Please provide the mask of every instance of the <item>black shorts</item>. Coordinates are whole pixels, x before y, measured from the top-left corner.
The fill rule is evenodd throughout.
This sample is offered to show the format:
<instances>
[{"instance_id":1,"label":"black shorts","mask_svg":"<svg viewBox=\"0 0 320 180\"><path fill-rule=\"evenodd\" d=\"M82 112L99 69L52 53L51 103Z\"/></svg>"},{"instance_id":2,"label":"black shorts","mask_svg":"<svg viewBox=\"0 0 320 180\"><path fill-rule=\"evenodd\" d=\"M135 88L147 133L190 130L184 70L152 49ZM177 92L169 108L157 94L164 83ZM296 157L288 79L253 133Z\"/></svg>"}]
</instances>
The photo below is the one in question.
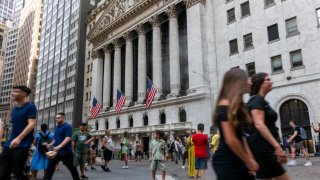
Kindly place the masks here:
<instances>
[{"instance_id":1,"label":"black shorts","mask_svg":"<svg viewBox=\"0 0 320 180\"><path fill-rule=\"evenodd\" d=\"M256 175L257 178L260 179L272 178L277 177L282 175L286 172L282 165L278 163L276 155L272 153L255 153L253 154L255 159L259 165L259 170Z\"/></svg>"},{"instance_id":2,"label":"black shorts","mask_svg":"<svg viewBox=\"0 0 320 180\"><path fill-rule=\"evenodd\" d=\"M142 156L142 152L140 151L136 151L136 156Z\"/></svg>"},{"instance_id":3,"label":"black shorts","mask_svg":"<svg viewBox=\"0 0 320 180\"><path fill-rule=\"evenodd\" d=\"M226 164L214 163L214 161L212 161L213 167L215 172L217 176L217 180L254 180L255 178L254 176L249 174L249 170L246 167L246 166L239 164Z\"/></svg>"},{"instance_id":4,"label":"black shorts","mask_svg":"<svg viewBox=\"0 0 320 180\"><path fill-rule=\"evenodd\" d=\"M112 151L108 150L109 149L104 149L103 154L103 159L108 161L111 160L112 156Z\"/></svg>"}]
</instances>

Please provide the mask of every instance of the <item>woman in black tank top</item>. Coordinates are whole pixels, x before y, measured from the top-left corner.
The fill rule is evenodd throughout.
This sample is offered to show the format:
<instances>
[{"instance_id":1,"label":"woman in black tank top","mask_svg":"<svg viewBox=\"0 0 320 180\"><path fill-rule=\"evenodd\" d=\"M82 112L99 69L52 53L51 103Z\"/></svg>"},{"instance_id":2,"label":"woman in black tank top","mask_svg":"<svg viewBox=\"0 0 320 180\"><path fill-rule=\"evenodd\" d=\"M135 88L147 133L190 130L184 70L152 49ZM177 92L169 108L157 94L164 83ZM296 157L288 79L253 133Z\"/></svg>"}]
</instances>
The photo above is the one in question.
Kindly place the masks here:
<instances>
[{"instance_id":1,"label":"woman in black tank top","mask_svg":"<svg viewBox=\"0 0 320 180\"><path fill-rule=\"evenodd\" d=\"M220 133L220 141L219 146L213 157L213 166L218 180L248 180L255 179L253 174L259 169L258 165L254 159L244 136L243 129L245 125L250 122L250 117L242 101L244 93L248 92L248 86L247 82L248 78L246 72L240 69L231 69L225 74L220 94L218 98L215 114L214 115L215 125L219 127Z\"/></svg>"}]
</instances>

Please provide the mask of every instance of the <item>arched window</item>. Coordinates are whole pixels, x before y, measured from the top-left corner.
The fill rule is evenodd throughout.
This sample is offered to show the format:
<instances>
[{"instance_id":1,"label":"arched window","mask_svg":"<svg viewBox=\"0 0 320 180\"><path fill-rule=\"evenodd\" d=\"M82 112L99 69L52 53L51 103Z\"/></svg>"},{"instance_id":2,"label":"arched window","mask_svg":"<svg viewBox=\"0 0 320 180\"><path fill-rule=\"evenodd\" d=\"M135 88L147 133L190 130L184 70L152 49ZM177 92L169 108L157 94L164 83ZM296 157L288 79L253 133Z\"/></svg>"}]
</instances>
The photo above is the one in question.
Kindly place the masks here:
<instances>
[{"instance_id":1,"label":"arched window","mask_svg":"<svg viewBox=\"0 0 320 180\"><path fill-rule=\"evenodd\" d=\"M295 120L296 121L298 126L300 126L304 127L307 132L308 138L310 137L311 139L311 134L310 121L308 108L304 102L300 100L296 99L290 99L282 104L280 108L280 114L281 124L282 134L285 135L291 135L292 133L292 129L289 124L290 119L291 120Z\"/></svg>"},{"instance_id":2,"label":"arched window","mask_svg":"<svg viewBox=\"0 0 320 180\"><path fill-rule=\"evenodd\" d=\"M129 119L129 127L133 127L133 118L131 116Z\"/></svg>"},{"instance_id":3,"label":"arched window","mask_svg":"<svg viewBox=\"0 0 320 180\"><path fill-rule=\"evenodd\" d=\"M144 126L148 126L148 116L146 114L143 119L143 124Z\"/></svg>"},{"instance_id":4,"label":"arched window","mask_svg":"<svg viewBox=\"0 0 320 180\"><path fill-rule=\"evenodd\" d=\"M120 128L120 119L117 118L116 123L117 128Z\"/></svg>"},{"instance_id":5,"label":"arched window","mask_svg":"<svg viewBox=\"0 0 320 180\"><path fill-rule=\"evenodd\" d=\"M96 120L95 125L95 130L99 130L99 125L98 120Z\"/></svg>"},{"instance_id":6,"label":"arched window","mask_svg":"<svg viewBox=\"0 0 320 180\"><path fill-rule=\"evenodd\" d=\"M107 118L105 121L105 129L109 129L109 123Z\"/></svg>"},{"instance_id":7,"label":"arched window","mask_svg":"<svg viewBox=\"0 0 320 180\"><path fill-rule=\"evenodd\" d=\"M166 117L165 113L162 113L160 116L160 124L166 124Z\"/></svg>"},{"instance_id":8,"label":"arched window","mask_svg":"<svg viewBox=\"0 0 320 180\"><path fill-rule=\"evenodd\" d=\"M187 121L186 118L186 112L183 108L179 113L180 122L186 122Z\"/></svg>"}]
</instances>

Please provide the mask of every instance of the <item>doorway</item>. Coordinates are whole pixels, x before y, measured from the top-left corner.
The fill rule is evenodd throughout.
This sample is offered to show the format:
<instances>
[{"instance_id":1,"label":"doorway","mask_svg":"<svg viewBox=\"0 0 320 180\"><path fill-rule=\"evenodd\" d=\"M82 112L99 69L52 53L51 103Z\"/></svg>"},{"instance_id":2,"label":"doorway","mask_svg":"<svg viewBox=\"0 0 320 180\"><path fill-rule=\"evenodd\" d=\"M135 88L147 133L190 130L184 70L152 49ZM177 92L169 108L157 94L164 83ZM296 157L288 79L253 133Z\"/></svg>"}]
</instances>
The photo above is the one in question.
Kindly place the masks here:
<instances>
[{"instance_id":1,"label":"doorway","mask_svg":"<svg viewBox=\"0 0 320 180\"><path fill-rule=\"evenodd\" d=\"M144 137L142 138L143 152L143 158L149 158L149 146L150 138L148 137Z\"/></svg>"}]
</instances>

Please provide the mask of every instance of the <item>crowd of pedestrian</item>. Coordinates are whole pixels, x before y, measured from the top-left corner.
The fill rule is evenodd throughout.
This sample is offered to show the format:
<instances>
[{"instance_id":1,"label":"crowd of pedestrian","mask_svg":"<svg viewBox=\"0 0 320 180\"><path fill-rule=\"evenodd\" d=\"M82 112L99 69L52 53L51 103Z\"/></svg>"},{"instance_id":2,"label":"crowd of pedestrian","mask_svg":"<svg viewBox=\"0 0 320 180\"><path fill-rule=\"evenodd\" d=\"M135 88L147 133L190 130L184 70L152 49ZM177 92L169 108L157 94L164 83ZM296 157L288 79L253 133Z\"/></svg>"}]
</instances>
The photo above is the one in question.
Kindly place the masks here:
<instances>
[{"instance_id":1,"label":"crowd of pedestrian","mask_svg":"<svg viewBox=\"0 0 320 180\"><path fill-rule=\"evenodd\" d=\"M129 132L124 132L120 142L119 158L124 161L123 169L128 169L130 159L140 163L142 158L149 157L152 179L155 179L156 171L161 171L163 180L166 175L166 161L170 159L183 169L187 168L186 173L195 180L205 178L208 160L212 159L212 166L219 180L237 180L264 179L289 180L290 178L283 165L295 166L297 164L295 159L297 150L303 153L306 159L305 167L312 166L308 152L304 145L307 135L303 127L298 126L295 120L289 121L292 129L292 134L281 141L276 124L278 116L266 100L266 96L272 89L272 81L267 73L257 73L249 79L247 73L240 69L231 69L225 74L212 118L213 120L209 135L205 134L205 126L201 122L197 126L197 131L193 128L189 134L177 134L172 140L161 130L154 131L148 152L139 141L130 141ZM56 125L53 132L49 132L47 124L41 124L41 131L33 136L37 113L36 106L26 99L32 91L24 85L13 86L12 97L14 104L12 111L12 135L0 149L0 180L8 180L13 173L18 180L36 179L38 171L44 170L44 180L51 180L58 166L60 161L68 168L74 180L89 178L85 175L86 165L92 170L96 170L96 158L101 154L101 168L106 172L111 172L109 164L114 155L115 147L110 130L106 129L105 134L101 139L101 147L96 142L97 138L89 133L85 122L81 123L78 132L73 132L71 125L66 122L66 116L63 112L57 113L55 117ZM291 159L287 162L286 148L291 152ZM244 97L246 93L251 94L248 102L244 103ZM319 133L320 129L312 124L314 132ZM2 135L2 122L0 118L0 140ZM77 166L81 170L78 174Z\"/></svg>"}]
</instances>

